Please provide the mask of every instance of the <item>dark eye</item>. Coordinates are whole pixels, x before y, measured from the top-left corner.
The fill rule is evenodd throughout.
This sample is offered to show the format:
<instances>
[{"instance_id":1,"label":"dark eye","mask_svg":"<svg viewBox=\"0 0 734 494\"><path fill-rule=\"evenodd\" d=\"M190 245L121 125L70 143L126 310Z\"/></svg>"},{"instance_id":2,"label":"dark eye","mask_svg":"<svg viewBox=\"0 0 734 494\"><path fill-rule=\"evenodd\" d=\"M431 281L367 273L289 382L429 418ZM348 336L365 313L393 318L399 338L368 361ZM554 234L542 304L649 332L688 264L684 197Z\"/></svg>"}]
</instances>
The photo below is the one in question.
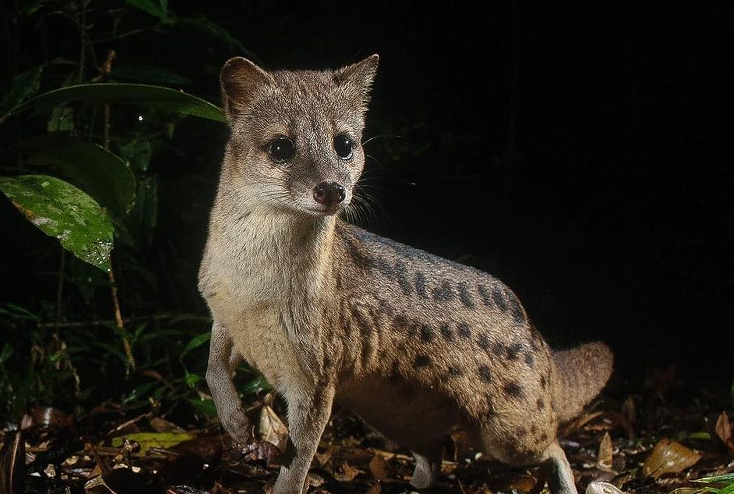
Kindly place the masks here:
<instances>
[{"instance_id":1,"label":"dark eye","mask_svg":"<svg viewBox=\"0 0 734 494\"><path fill-rule=\"evenodd\" d=\"M275 162L280 163L287 161L293 158L295 154L295 147L292 141L287 136L276 136L271 142L268 150L271 157Z\"/></svg>"},{"instance_id":2,"label":"dark eye","mask_svg":"<svg viewBox=\"0 0 734 494\"><path fill-rule=\"evenodd\" d=\"M346 135L340 134L334 138L334 148L338 156L343 159L347 159L351 158L353 153L354 145L353 141Z\"/></svg>"}]
</instances>

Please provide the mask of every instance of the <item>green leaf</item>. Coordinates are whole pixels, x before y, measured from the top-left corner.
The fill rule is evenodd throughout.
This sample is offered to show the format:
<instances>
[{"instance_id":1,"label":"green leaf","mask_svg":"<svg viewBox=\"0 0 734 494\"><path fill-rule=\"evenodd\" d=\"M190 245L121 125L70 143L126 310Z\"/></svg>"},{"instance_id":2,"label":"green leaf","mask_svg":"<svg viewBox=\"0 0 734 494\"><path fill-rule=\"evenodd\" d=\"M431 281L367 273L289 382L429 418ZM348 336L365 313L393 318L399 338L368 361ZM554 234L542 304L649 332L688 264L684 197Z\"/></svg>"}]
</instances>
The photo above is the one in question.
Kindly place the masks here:
<instances>
[{"instance_id":1,"label":"green leaf","mask_svg":"<svg viewBox=\"0 0 734 494\"><path fill-rule=\"evenodd\" d=\"M71 278L74 284L79 291L86 304L90 304L95 293L98 288L109 286L108 278L104 276L102 272L93 266L74 257L67 261L70 266L70 270Z\"/></svg>"},{"instance_id":2,"label":"green leaf","mask_svg":"<svg viewBox=\"0 0 734 494\"><path fill-rule=\"evenodd\" d=\"M134 198L136 185L134 176L125 162L116 155L95 144L64 134L48 134L29 139L10 148L20 151L26 159L26 164L35 166L50 165L53 170L68 178L70 182L84 190L101 205L122 214L126 212Z\"/></svg>"},{"instance_id":3,"label":"green leaf","mask_svg":"<svg viewBox=\"0 0 734 494\"><path fill-rule=\"evenodd\" d=\"M217 416L216 407L212 399L203 399L196 398L188 400L198 414L206 416L212 418Z\"/></svg>"},{"instance_id":4,"label":"green leaf","mask_svg":"<svg viewBox=\"0 0 734 494\"><path fill-rule=\"evenodd\" d=\"M150 0L126 0L126 3L135 7L162 20L167 21L168 17L165 7L161 3L157 4Z\"/></svg>"},{"instance_id":5,"label":"green leaf","mask_svg":"<svg viewBox=\"0 0 734 494\"><path fill-rule=\"evenodd\" d=\"M52 110L47 123L47 132L72 132L74 128L74 110L71 106L64 104L54 107Z\"/></svg>"},{"instance_id":6,"label":"green leaf","mask_svg":"<svg viewBox=\"0 0 734 494\"><path fill-rule=\"evenodd\" d=\"M115 80L132 81L145 83L175 85L188 85L193 84L191 80L173 72L158 67L145 65L125 65L113 69L110 74L110 78Z\"/></svg>"},{"instance_id":7,"label":"green leaf","mask_svg":"<svg viewBox=\"0 0 734 494\"><path fill-rule=\"evenodd\" d=\"M25 215L27 219L49 236L57 237L64 248L79 258L105 271L109 271L109 258L113 243L113 229L110 219L96 202L85 193L65 181L45 175L25 175L14 177L0 177L0 189L11 201L16 208Z\"/></svg>"},{"instance_id":8,"label":"green leaf","mask_svg":"<svg viewBox=\"0 0 734 494\"><path fill-rule=\"evenodd\" d=\"M240 390L241 394L245 396L263 391L266 391L271 389L270 385L267 381L264 376L260 375L250 381L244 386Z\"/></svg>"},{"instance_id":9,"label":"green leaf","mask_svg":"<svg viewBox=\"0 0 734 494\"><path fill-rule=\"evenodd\" d=\"M231 35L225 28L205 17L197 18L176 18L176 23L180 25L191 27L198 30L211 37L220 41L257 61L255 56L246 49L242 43Z\"/></svg>"},{"instance_id":10,"label":"green leaf","mask_svg":"<svg viewBox=\"0 0 734 494\"><path fill-rule=\"evenodd\" d=\"M12 354L13 352L13 348L10 343L5 343L1 351L0 352L0 364L1 364L8 360Z\"/></svg>"},{"instance_id":11,"label":"green leaf","mask_svg":"<svg viewBox=\"0 0 734 494\"><path fill-rule=\"evenodd\" d=\"M122 404L127 405L141 400L148 396L152 389L161 384L157 381L150 381L137 386L126 396L123 399Z\"/></svg>"},{"instance_id":12,"label":"green leaf","mask_svg":"<svg viewBox=\"0 0 734 494\"><path fill-rule=\"evenodd\" d=\"M143 171L147 171L152 155L152 148L149 140L141 140L137 138L119 147L119 153L122 158L129 162L129 164L137 170Z\"/></svg>"},{"instance_id":13,"label":"green leaf","mask_svg":"<svg viewBox=\"0 0 734 494\"><path fill-rule=\"evenodd\" d=\"M32 108L41 109L52 108L59 104L69 102L79 102L103 104L108 103L122 103L160 109L217 121L225 122L225 118L220 108L202 99L186 93L165 87L152 85L123 83L95 83L70 86L43 93L17 106L1 118L5 119L10 116Z\"/></svg>"},{"instance_id":14,"label":"green leaf","mask_svg":"<svg viewBox=\"0 0 734 494\"><path fill-rule=\"evenodd\" d=\"M203 379L200 375L193 373L186 372L185 377L185 381L188 387L194 389L197 383Z\"/></svg>"},{"instance_id":15,"label":"green leaf","mask_svg":"<svg viewBox=\"0 0 734 494\"><path fill-rule=\"evenodd\" d=\"M727 474L705 477L698 479L693 479L694 482L705 483L733 482L734 482L734 473L727 473Z\"/></svg>"},{"instance_id":16,"label":"green leaf","mask_svg":"<svg viewBox=\"0 0 734 494\"><path fill-rule=\"evenodd\" d=\"M211 332L207 332L196 336L190 340L186 347L182 351L179 358L181 359L188 353L194 349L199 347L206 343L210 340L211 336Z\"/></svg>"},{"instance_id":17,"label":"green leaf","mask_svg":"<svg viewBox=\"0 0 734 494\"><path fill-rule=\"evenodd\" d=\"M40 78L42 71L42 66L38 66L32 68L27 71L20 74L11 79L10 87L0 101L0 113L4 113L22 103L27 98L37 92L40 86Z\"/></svg>"},{"instance_id":18,"label":"green leaf","mask_svg":"<svg viewBox=\"0 0 734 494\"><path fill-rule=\"evenodd\" d=\"M185 432L140 432L136 433L131 433L124 436L116 437L112 437L112 447L119 447L123 444L125 437L129 440L137 442L140 446L139 454L143 455L151 448L170 448L184 441L192 440L195 437Z\"/></svg>"}]
</instances>

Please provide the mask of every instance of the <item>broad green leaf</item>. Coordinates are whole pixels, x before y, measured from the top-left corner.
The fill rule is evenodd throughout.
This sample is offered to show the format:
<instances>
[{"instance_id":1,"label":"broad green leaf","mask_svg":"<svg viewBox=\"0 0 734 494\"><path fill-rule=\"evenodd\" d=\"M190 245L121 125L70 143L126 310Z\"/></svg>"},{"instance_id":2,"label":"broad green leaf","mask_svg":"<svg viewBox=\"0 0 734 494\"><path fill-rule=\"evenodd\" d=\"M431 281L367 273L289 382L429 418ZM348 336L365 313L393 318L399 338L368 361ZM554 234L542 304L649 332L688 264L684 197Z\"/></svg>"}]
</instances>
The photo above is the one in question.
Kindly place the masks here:
<instances>
[{"instance_id":1,"label":"broad green leaf","mask_svg":"<svg viewBox=\"0 0 734 494\"><path fill-rule=\"evenodd\" d=\"M115 80L131 81L155 84L178 85L188 85L193 84L191 80L173 72L158 67L145 65L123 65L112 70L109 77Z\"/></svg>"},{"instance_id":2,"label":"broad green leaf","mask_svg":"<svg viewBox=\"0 0 734 494\"><path fill-rule=\"evenodd\" d=\"M195 437L185 432L140 432L127 434L124 436L112 437L112 447L119 447L123 444L125 437L129 440L137 442L140 446L139 454L143 455L151 448L170 448L182 442L190 440Z\"/></svg>"},{"instance_id":3,"label":"broad green leaf","mask_svg":"<svg viewBox=\"0 0 734 494\"><path fill-rule=\"evenodd\" d=\"M168 16L166 12L165 8L163 8L159 2L155 2L150 0L126 0L126 3L135 7L164 21L168 20Z\"/></svg>"},{"instance_id":4,"label":"broad green leaf","mask_svg":"<svg viewBox=\"0 0 734 494\"><path fill-rule=\"evenodd\" d=\"M0 102L0 113L6 112L22 103L27 98L31 96L38 91L40 84L40 78L42 71L42 66L36 66L14 77L11 81L10 86Z\"/></svg>"},{"instance_id":5,"label":"broad green leaf","mask_svg":"<svg viewBox=\"0 0 734 494\"><path fill-rule=\"evenodd\" d=\"M98 204L85 193L65 181L45 175L25 175L13 177L0 177L0 190L8 197L15 207L25 215L27 219L49 236L57 237L64 248L79 258L105 271L109 271L109 258L113 243L113 228L109 218Z\"/></svg>"},{"instance_id":6,"label":"broad green leaf","mask_svg":"<svg viewBox=\"0 0 734 494\"><path fill-rule=\"evenodd\" d=\"M202 99L186 93L165 87L152 85L124 83L96 83L70 86L43 93L17 106L1 118L4 118L32 108L41 109L52 108L62 103L75 102L95 103L99 104L112 103L132 104L144 107L156 108L193 116L224 122L225 118L220 108Z\"/></svg>"},{"instance_id":7,"label":"broad green leaf","mask_svg":"<svg viewBox=\"0 0 734 494\"><path fill-rule=\"evenodd\" d=\"M28 165L50 165L53 170L68 178L70 182L84 190L102 206L124 215L134 198L136 185L134 176L125 162L116 155L99 146L68 135L54 133L36 137L18 144L10 148L19 150L24 156Z\"/></svg>"}]
</instances>

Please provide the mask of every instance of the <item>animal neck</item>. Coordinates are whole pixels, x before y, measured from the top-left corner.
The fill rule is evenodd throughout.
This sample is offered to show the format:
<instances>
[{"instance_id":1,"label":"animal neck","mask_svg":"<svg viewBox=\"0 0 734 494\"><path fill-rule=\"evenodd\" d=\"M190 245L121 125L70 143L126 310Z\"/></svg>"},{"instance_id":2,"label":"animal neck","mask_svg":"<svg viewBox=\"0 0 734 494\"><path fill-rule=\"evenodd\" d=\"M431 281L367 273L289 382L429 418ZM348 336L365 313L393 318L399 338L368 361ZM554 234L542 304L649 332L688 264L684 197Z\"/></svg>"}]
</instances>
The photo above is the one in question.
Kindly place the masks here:
<instances>
[{"instance_id":1,"label":"animal neck","mask_svg":"<svg viewBox=\"0 0 734 494\"><path fill-rule=\"evenodd\" d=\"M297 275L293 270L316 271L322 272L331 255L336 220L335 216L314 216L284 209L279 209L257 203L242 190L236 192L224 186L218 195L216 207L220 213L220 217L228 219L217 226L237 260L246 264L272 264L274 268L281 268Z\"/></svg>"}]
</instances>

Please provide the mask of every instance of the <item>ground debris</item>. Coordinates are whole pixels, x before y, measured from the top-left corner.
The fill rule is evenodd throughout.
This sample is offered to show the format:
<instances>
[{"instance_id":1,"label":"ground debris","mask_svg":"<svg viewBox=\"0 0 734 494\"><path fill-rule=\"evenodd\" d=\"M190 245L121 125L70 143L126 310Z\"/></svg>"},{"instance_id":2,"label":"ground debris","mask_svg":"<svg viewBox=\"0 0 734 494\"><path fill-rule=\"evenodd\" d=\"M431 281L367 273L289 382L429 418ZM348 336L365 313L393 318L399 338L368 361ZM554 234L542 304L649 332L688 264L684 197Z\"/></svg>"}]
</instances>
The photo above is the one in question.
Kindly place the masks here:
<instances>
[{"instance_id":1,"label":"ground debris","mask_svg":"<svg viewBox=\"0 0 734 494\"><path fill-rule=\"evenodd\" d=\"M91 494L224 494L269 492L278 473L282 451L287 440L287 429L282 419L283 405L271 402L257 406L260 417L255 446L244 454L233 447L228 436L209 423L181 423L167 416L161 408L131 411L98 408L88 413L85 424L50 406L28 412L22 424L5 424L0 432L0 492L42 494L67 492ZM734 472L734 456L731 415L721 411L722 400L706 392L683 403L670 399L673 371L667 370L654 379L649 392L616 399L607 396L565 427L561 441L572 466L580 492L588 494L668 494L677 489L679 494L692 493L701 488L694 479ZM396 494L414 491L409 484L414 466L411 453L373 432L349 412L337 408L321 442L308 480L311 494ZM504 466L475 451L461 430L446 440L442 472L436 492L451 494L472 494L506 492L537 494L547 492L544 469L537 467L528 469Z\"/></svg>"}]
</instances>

